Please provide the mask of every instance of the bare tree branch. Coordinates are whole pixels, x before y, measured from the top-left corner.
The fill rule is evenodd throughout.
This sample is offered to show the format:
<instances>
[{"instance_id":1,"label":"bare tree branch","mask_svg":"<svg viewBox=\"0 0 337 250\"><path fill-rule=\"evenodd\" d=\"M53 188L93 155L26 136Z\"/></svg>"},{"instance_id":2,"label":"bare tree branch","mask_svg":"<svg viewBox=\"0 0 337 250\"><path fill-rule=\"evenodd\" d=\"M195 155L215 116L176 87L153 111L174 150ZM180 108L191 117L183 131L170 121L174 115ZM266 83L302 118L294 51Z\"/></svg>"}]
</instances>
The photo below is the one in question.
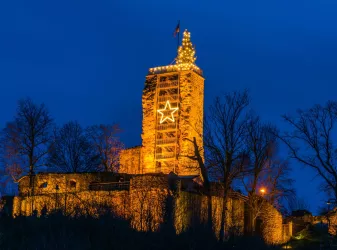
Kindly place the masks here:
<instances>
[{"instance_id":1,"label":"bare tree branch","mask_svg":"<svg viewBox=\"0 0 337 250\"><path fill-rule=\"evenodd\" d=\"M8 123L2 133L2 154L5 166L12 170L8 170L15 179L21 174L27 173L31 175L34 173L34 169L44 164L45 157L48 152L48 145L51 141L51 130L53 123L53 121L49 113L43 103L39 105L35 103L30 99L23 99L18 102L18 108L13 122ZM13 173L12 169L15 169L14 173Z\"/></svg>"},{"instance_id":2,"label":"bare tree branch","mask_svg":"<svg viewBox=\"0 0 337 250\"><path fill-rule=\"evenodd\" d=\"M221 182L223 187L223 208L221 222L220 237L222 241L225 237L225 222L227 214L227 203L231 187L233 182L245 169L246 150L244 141L246 132L246 116L245 111L249 104L249 100L248 91L241 92L235 92L225 95L223 99L218 97L211 106L209 114L205 119L204 145L205 149L205 160L207 163L207 168L209 172L210 178L215 179Z\"/></svg>"},{"instance_id":3,"label":"bare tree branch","mask_svg":"<svg viewBox=\"0 0 337 250\"><path fill-rule=\"evenodd\" d=\"M84 131L78 122L68 122L59 129L55 130L55 140L49 154L48 161L50 166L63 172L83 172L92 171L97 169L98 162L98 158Z\"/></svg>"},{"instance_id":4,"label":"bare tree branch","mask_svg":"<svg viewBox=\"0 0 337 250\"><path fill-rule=\"evenodd\" d=\"M120 153L124 146L118 137L121 132L121 130L117 124L109 125L102 125L97 126L97 125L89 127L87 130L87 133L91 143L93 146L96 153L99 157L100 161L100 166L99 164L100 169L106 172L118 172L119 166L119 159Z\"/></svg>"},{"instance_id":5,"label":"bare tree branch","mask_svg":"<svg viewBox=\"0 0 337 250\"><path fill-rule=\"evenodd\" d=\"M299 162L313 169L323 181L326 192L332 191L334 194L334 198L337 198L337 179L336 158L337 149L334 143L334 138L336 134L335 127L337 119L337 102L330 101L324 106L316 105L309 109L304 111L298 111L297 116L293 118L287 115L283 116L284 120L292 127L292 131L284 134L280 137L284 143L288 146L290 152L290 156Z\"/></svg>"}]
</instances>

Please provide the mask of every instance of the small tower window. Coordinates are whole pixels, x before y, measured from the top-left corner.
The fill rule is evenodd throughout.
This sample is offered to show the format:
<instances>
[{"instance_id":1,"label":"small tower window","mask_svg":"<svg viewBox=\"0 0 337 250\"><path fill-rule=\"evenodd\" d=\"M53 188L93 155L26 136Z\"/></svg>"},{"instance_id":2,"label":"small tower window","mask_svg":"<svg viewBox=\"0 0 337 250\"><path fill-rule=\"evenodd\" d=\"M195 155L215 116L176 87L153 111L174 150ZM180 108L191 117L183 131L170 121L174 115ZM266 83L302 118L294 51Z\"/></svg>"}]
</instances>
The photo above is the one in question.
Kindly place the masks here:
<instances>
[{"instance_id":1,"label":"small tower window","mask_svg":"<svg viewBox=\"0 0 337 250\"><path fill-rule=\"evenodd\" d=\"M49 183L45 182L41 184L40 187L41 188L47 188L48 184Z\"/></svg>"},{"instance_id":2,"label":"small tower window","mask_svg":"<svg viewBox=\"0 0 337 250\"><path fill-rule=\"evenodd\" d=\"M76 181L72 180L70 182L70 188L72 189L76 189L76 183L77 185Z\"/></svg>"}]
</instances>

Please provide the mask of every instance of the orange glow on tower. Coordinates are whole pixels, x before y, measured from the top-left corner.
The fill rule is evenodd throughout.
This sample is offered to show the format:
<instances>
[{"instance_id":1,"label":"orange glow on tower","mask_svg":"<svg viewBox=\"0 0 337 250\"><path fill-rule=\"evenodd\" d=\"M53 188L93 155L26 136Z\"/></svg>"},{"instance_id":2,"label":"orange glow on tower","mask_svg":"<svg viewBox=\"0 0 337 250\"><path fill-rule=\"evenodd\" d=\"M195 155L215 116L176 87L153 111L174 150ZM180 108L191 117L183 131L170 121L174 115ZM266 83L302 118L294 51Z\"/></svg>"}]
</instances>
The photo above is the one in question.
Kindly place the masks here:
<instances>
[{"instance_id":1,"label":"orange glow on tower","mask_svg":"<svg viewBox=\"0 0 337 250\"><path fill-rule=\"evenodd\" d=\"M203 128L204 79L202 75L202 71L195 65L195 49L191 42L189 33L186 29L183 34L182 44L179 48L175 64L153 68L149 69L149 73L146 78L142 101L143 112L142 139L142 146L141 161L143 173L162 173L166 174L173 172L179 175L199 175L199 170L196 163L186 156L194 156L194 149L191 140L196 136L198 146L202 148L203 144L202 138Z\"/></svg>"}]
</instances>

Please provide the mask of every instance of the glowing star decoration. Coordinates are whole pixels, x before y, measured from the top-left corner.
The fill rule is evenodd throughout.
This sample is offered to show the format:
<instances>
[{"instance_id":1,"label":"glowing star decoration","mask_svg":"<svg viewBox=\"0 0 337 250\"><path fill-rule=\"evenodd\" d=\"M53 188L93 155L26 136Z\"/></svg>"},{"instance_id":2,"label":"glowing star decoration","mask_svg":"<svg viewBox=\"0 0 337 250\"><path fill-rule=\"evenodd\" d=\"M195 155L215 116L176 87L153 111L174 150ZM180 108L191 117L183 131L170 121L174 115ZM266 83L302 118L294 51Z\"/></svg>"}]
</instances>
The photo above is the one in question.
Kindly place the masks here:
<instances>
[{"instance_id":1,"label":"glowing star decoration","mask_svg":"<svg viewBox=\"0 0 337 250\"><path fill-rule=\"evenodd\" d=\"M161 114L160 124L161 124L167 120L172 121L170 122L175 122L174 115L174 113L178 110L178 106L177 108L172 108L170 103L168 100L165 105L164 109L160 109L156 111ZM170 112L170 115L166 115L165 116L164 111L165 113Z\"/></svg>"}]
</instances>

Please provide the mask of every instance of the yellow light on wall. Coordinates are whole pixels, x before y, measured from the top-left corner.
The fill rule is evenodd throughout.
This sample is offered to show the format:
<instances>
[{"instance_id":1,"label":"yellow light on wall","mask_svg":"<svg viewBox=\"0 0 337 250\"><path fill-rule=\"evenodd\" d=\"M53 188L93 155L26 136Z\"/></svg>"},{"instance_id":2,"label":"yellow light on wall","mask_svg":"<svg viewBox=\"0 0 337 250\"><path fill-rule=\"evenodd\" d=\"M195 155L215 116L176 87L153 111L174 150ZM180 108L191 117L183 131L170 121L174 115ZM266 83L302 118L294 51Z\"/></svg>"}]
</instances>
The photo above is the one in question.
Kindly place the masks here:
<instances>
[{"instance_id":1,"label":"yellow light on wall","mask_svg":"<svg viewBox=\"0 0 337 250\"><path fill-rule=\"evenodd\" d=\"M174 113L178 110L178 106L177 108L172 108L170 103L168 100L165 105L164 109L160 109L156 111L161 114L160 124L161 124L167 120L172 121L170 122L175 122L174 115ZM170 115L167 115L165 116L164 112L168 112L166 111L170 111Z\"/></svg>"}]
</instances>

